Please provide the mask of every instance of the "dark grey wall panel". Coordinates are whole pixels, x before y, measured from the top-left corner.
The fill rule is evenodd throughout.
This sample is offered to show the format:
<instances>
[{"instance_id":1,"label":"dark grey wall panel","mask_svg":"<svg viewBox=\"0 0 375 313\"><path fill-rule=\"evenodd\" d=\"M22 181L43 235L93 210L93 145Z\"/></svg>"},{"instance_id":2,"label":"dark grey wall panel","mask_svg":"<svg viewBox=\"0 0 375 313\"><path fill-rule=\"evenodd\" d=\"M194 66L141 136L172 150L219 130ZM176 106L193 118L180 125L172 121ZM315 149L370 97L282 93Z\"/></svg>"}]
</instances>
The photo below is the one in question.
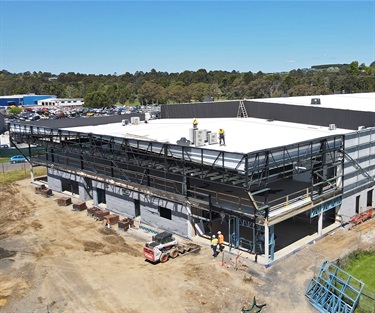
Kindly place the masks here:
<instances>
[{"instance_id":1,"label":"dark grey wall panel","mask_svg":"<svg viewBox=\"0 0 375 313\"><path fill-rule=\"evenodd\" d=\"M161 118L193 118L195 117L200 118L208 118L231 117L236 117L238 109L239 103L238 99L233 101L213 102L191 103L184 104L162 105L161 108Z\"/></svg>"},{"instance_id":2,"label":"dark grey wall panel","mask_svg":"<svg viewBox=\"0 0 375 313\"><path fill-rule=\"evenodd\" d=\"M246 101L245 105L249 116L250 117L269 119L298 123L309 124L323 126L328 126L335 123L336 127L357 130L359 126L371 127L375 126L375 112L352 111L319 107L318 105L306 106L286 105L288 104L271 103L251 101Z\"/></svg>"},{"instance_id":3,"label":"dark grey wall panel","mask_svg":"<svg viewBox=\"0 0 375 313\"><path fill-rule=\"evenodd\" d=\"M304 106L290 105L278 103L271 103L248 100L244 101L248 116L256 118L277 120L282 121L323 126L327 127L331 124L335 124L336 127L348 129L357 130L359 126L371 127L375 126L375 112L366 112L351 110L346 110L323 108L318 105ZM229 101L215 102L162 105L161 110L161 118L194 118L192 117L202 118L236 117L240 101Z\"/></svg>"},{"instance_id":4,"label":"dark grey wall panel","mask_svg":"<svg viewBox=\"0 0 375 313\"><path fill-rule=\"evenodd\" d=\"M118 123L125 119L129 119L130 122L131 117L140 117L141 120L144 120L144 114L125 114L123 115L103 116L83 118L68 118L62 119L46 120L30 121L20 122L20 124L34 125L36 126L54 128L62 128L84 126L97 125L114 123Z\"/></svg>"},{"instance_id":5,"label":"dark grey wall panel","mask_svg":"<svg viewBox=\"0 0 375 313\"><path fill-rule=\"evenodd\" d=\"M0 134L6 131L5 124L5 119L3 114L1 112L0 115Z\"/></svg>"}]
</instances>

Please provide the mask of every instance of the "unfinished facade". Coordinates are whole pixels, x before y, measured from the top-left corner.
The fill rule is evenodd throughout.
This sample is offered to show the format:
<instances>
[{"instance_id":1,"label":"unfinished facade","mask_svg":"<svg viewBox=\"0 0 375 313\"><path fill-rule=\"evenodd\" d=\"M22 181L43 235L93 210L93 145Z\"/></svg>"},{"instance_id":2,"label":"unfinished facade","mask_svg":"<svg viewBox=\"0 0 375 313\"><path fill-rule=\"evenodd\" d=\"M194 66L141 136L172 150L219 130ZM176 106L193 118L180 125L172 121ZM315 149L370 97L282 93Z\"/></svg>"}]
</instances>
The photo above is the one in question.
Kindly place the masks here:
<instances>
[{"instance_id":1,"label":"unfinished facade","mask_svg":"<svg viewBox=\"0 0 375 313\"><path fill-rule=\"evenodd\" d=\"M228 119L200 119L199 129L205 126L214 131L216 126L226 125L227 146L221 147L206 140L202 145L192 144L185 140L174 140L184 136L188 137L192 117L204 116L205 104L201 104L203 114L189 108L191 104L179 106L190 119L166 119L156 120L144 125L136 126L108 124L111 132L98 128L55 128L24 124L11 124L11 140L44 147L44 153L30 158L33 166L46 166L48 173L48 185L52 190L74 194L82 201L93 199L96 205L104 205L107 210L132 218L139 216L142 223L190 238L197 235L208 237L221 229L230 247L261 255L264 263L270 264L281 256L277 254L301 239L315 234L319 236L325 232L349 222L351 218L373 206L374 167L375 149L372 144L375 134L371 124L354 130L342 124L338 129L334 124L315 127L315 123L300 125L283 122L273 117L265 120L251 117L252 101L243 101L248 117L237 117L240 100L214 104L220 107ZM173 111L166 112L164 107L161 114L175 117ZM157 136L157 129L164 129L165 133ZM298 106L291 106L293 112L298 112ZM262 129L273 129L268 134ZM236 139L238 145L231 145ZM179 132L178 126L185 127ZM124 127L116 132L116 127Z\"/></svg>"}]
</instances>

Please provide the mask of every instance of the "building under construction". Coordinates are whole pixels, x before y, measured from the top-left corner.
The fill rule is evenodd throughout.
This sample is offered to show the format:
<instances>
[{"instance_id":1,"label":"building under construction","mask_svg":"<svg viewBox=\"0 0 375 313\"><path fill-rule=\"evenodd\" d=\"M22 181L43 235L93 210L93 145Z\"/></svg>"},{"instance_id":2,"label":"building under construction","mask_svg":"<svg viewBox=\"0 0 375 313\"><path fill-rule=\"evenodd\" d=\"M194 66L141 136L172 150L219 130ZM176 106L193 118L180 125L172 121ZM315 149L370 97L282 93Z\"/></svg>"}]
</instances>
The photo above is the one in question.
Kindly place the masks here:
<instances>
[{"instance_id":1,"label":"building under construction","mask_svg":"<svg viewBox=\"0 0 375 313\"><path fill-rule=\"evenodd\" d=\"M132 218L139 217L143 224L190 238L201 236L209 238L220 229L230 247L259 255L259 260L265 264L270 264L282 256L304 238L317 238L337 227L348 225L353 218L372 207L375 169L375 127L375 93L358 94L199 103L162 106L161 119L145 120L142 116L102 123L97 119L85 119L86 127L77 119L69 125L60 120L52 125L16 123L11 125L11 141L44 147L44 153L31 157L31 166L47 166L48 187L55 191L73 194L82 201L93 200L96 205L118 214ZM225 146L218 143L218 128L225 130ZM198 129L193 128L193 117L198 119Z\"/></svg>"}]
</instances>

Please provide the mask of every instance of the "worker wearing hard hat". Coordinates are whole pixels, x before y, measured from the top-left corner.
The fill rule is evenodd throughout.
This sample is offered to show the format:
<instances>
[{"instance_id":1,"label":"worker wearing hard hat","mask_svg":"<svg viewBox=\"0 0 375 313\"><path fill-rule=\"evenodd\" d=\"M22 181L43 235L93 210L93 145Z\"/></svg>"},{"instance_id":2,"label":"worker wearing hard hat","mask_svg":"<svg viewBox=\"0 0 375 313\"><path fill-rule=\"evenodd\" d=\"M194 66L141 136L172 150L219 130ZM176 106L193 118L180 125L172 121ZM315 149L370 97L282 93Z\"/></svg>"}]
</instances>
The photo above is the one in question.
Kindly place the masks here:
<instances>
[{"instance_id":1,"label":"worker wearing hard hat","mask_svg":"<svg viewBox=\"0 0 375 313\"><path fill-rule=\"evenodd\" d=\"M198 127L198 122L196 118L194 118L193 123L193 129L197 129Z\"/></svg>"},{"instance_id":2,"label":"worker wearing hard hat","mask_svg":"<svg viewBox=\"0 0 375 313\"><path fill-rule=\"evenodd\" d=\"M218 231L217 235L218 239L218 243L220 252L222 252L224 248L224 237L222 233L220 232L222 231Z\"/></svg>"},{"instance_id":3,"label":"worker wearing hard hat","mask_svg":"<svg viewBox=\"0 0 375 313\"><path fill-rule=\"evenodd\" d=\"M219 136L219 140L220 146L223 145L225 146L226 145L225 142L225 133L223 128L220 128L218 132Z\"/></svg>"},{"instance_id":4,"label":"worker wearing hard hat","mask_svg":"<svg viewBox=\"0 0 375 313\"><path fill-rule=\"evenodd\" d=\"M215 235L212 235L211 246L211 247L213 251L213 257L217 257L217 250L218 240Z\"/></svg>"}]
</instances>

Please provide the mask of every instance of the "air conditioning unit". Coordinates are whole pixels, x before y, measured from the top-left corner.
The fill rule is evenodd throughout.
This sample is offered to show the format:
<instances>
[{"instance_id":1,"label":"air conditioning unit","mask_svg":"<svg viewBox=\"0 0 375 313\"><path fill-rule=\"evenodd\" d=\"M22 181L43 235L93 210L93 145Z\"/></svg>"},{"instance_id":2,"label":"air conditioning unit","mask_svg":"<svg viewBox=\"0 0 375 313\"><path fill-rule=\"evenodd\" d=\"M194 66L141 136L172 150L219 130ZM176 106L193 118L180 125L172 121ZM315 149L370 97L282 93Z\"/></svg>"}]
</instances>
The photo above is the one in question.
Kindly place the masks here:
<instances>
[{"instance_id":1,"label":"air conditioning unit","mask_svg":"<svg viewBox=\"0 0 375 313\"><path fill-rule=\"evenodd\" d=\"M190 142L194 144L195 135L194 134L196 130L192 128L190 128L189 131L189 138Z\"/></svg>"},{"instance_id":2,"label":"air conditioning unit","mask_svg":"<svg viewBox=\"0 0 375 313\"><path fill-rule=\"evenodd\" d=\"M365 126L358 126L358 130L362 130L365 129Z\"/></svg>"},{"instance_id":3,"label":"air conditioning unit","mask_svg":"<svg viewBox=\"0 0 375 313\"><path fill-rule=\"evenodd\" d=\"M209 145L216 144L218 143L218 137L217 132L209 132L207 135L207 140Z\"/></svg>"},{"instance_id":4,"label":"air conditioning unit","mask_svg":"<svg viewBox=\"0 0 375 313\"><path fill-rule=\"evenodd\" d=\"M204 145L207 139L206 137L207 130L195 130L194 133L194 143L196 146L200 146Z\"/></svg>"},{"instance_id":5,"label":"air conditioning unit","mask_svg":"<svg viewBox=\"0 0 375 313\"><path fill-rule=\"evenodd\" d=\"M206 142L202 139L198 139L195 144L197 146L203 146L205 143Z\"/></svg>"},{"instance_id":6,"label":"air conditioning unit","mask_svg":"<svg viewBox=\"0 0 375 313\"><path fill-rule=\"evenodd\" d=\"M334 124L329 124L329 130L335 130L336 129L336 125Z\"/></svg>"},{"instance_id":7,"label":"air conditioning unit","mask_svg":"<svg viewBox=\"0 0 375 313\"><path fill-rule=\"evenodd\" d=\"M320 98L312 98L311 100L311 104L314 105L315 104L316 105L320 105L321 103L321 102Z\"/></svg>"},{"instance_id":8,"label":"air conditioning unit","mask_svg":"<svg viewBox=\"0 0 375 313\"><path fill-rule=\"evenodd\" d=\"M134 125L138 125L140 121L140 118L138 117L131 117L131 123Z\"/></svg>"},{"instance_id":9,"label":"air conditioning unit","mask_svg":"<svg viewBox=\"0 0 375 313\"><path fill-rule=\"evenodd\" d=\"M123 119L122 122L122 126L125 126L129 124L131 122L127 119Z\"/></svg>"}]
</instances>

